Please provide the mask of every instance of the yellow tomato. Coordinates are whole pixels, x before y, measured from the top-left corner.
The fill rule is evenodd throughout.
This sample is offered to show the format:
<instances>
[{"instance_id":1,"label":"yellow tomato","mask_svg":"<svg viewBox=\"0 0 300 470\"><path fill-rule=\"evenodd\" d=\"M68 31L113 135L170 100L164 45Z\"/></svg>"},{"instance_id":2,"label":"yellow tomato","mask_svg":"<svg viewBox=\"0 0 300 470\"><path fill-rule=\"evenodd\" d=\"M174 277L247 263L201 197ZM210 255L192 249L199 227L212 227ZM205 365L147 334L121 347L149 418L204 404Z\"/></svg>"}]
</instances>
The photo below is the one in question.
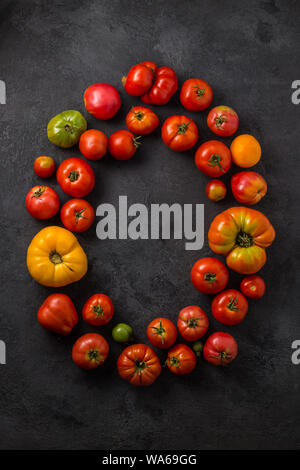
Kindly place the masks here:
<instances>
[{"instance_id":1,"label":"yellow tomato","mask_svg":"<svg viewBox=\"0 0 300 470\"><path fill-rule=\"evenodd\" d=\"M43 285L51 287L59 287L64 286L79 280L86 274L88 264L86 255L76 238L71 232L63 228L55 226L50 226L43 229L35 235L28 248L27 253L27 267L32 277L38 282Z\"/></svg>"},{"instance_id":2,"label":"yellow tomato","mask_svg":"<svg viewBox=\"0 0 300 470\"><path fill-rule=\"evenodd\" d=\"M245 134L239 136L234 139L232 143L230 148L233 162L237 165L243 168L248 168L253 166L258 163L261 157L261 147L259 143L252 135Z\"/></svg>"}]
</instances>

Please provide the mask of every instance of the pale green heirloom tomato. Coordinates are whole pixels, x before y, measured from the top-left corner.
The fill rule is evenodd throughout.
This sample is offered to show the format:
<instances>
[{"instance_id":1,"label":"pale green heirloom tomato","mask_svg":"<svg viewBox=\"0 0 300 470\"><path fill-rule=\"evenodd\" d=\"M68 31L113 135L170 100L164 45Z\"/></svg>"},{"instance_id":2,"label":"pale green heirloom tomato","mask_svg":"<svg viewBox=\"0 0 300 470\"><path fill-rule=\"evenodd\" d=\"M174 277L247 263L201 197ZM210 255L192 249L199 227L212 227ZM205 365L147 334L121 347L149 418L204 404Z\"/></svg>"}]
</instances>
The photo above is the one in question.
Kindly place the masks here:
<instances>
[{"instance_id":1,"label":"pale green heirloom tomato","mask_svg":"<svg viewBox=\"0 0 300 470\"><path fill-rule=\"evenodd\" d=\"M48 124L47 129L47 133L49 141L54 144L60 147L64 148L68 148L73 146L78 143L81 135L87 128L87 124L86 120L81 113L75 110L68 110L59 114L52 118Z\"/></svg>"},{"instance_id":2,"label":"pale green heirloom tomato","mask_svg":"<svg viewBox=\"0 0 300 470\"><path fill-rule=\"evenodd\" d=\"M128 325L124 323L119 323L113 328L112 332L112 336L115 341L119 343L125 343L129 342L132 338L133 332L132 328Z\"/></svg>"}]
</instances>

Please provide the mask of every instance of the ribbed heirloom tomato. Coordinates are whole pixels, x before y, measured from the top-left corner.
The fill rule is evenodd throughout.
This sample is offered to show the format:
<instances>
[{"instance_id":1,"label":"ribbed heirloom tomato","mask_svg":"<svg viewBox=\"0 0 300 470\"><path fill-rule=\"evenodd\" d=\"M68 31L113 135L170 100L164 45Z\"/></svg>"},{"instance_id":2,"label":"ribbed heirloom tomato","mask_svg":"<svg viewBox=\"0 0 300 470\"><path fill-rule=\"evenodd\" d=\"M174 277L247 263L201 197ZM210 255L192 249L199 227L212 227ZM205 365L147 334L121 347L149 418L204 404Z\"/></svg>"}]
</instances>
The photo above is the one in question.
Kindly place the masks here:
<instances>
[{"instance_id":1,"label":"ribbed heirloom tomato","mask_svg":"<svg viewBox=\"0 0 300 470\"><path fill-rule=\"evenodd\" d=\"M213 177L218 177L222 176L230 169L231 165L231 153L228 147L221 142L212 140L204 143L197 149L195 156L195 163L198 169L208 176Z\"/></svg>"},{"instance_id":2,"label":"ribbed heirloom tomato","mask_svg":"<svg viewBox=\"0 0 300 470\"><path fill-rule=\"evenodd\" d=\"M168 103L172 96L176 93L178 86L177 76L175 72L172 68L164 66L165 67L156 68L154 71L154 80L152 85L149 91L140 98L145 104L160 105L164 105Z\"/></svg>"},{"instance_id":3,"label":"ribbed heirloom tomato","mask_svg":"<svg viewBox=\"0 0 300 470\"><path fill-rule=\"evenodd\" d=\"M195 341L199 339L204 336L208 329L209 325L209 321L207 316L201 308L197 306L189 306L182 309L179 314L178 319L177 325L179 332L183 338L187 341Z\"/></svg>"},{"instance_id":4,"label":"ribbed heirloom tomato","mask_svg":"<svg viewBox=\"0 0 300 470\"><path fill-rule=\"evenodd\" d=\"M57 334L66 335L70 333L73 328L78 322L78 315L75 307L70 297L62 293L56 293L47 297L38 310L38 321L42 327Z\"/></svg>"},{"instance_id":5,"label":"ribbed heirloom tomato","mask_svg":"<svg viewBox=\"0 0 300 470\"><path fill-rule=\"evenodd\" d=\"M215 202L217 202L225 198L227 191L226 185L223 182L216 179L212 179L214 180L209 181L206 186L206 194L209 199Z\"/></svg>"},{"instance_id":6,"label":"ribbed heirloom tomato","mask_svg":"<svg viewBox=\"0 0 300 470\"><path fill-rule=\"evenodd\" d=\"M169 320L167 318L159 317L154 320L148 325L147 330L147 336L151 344L159 348L166 349L170 347L175 343L177 336L177 331L175 325Z\"/></svg>"},{"instance_id":7,"label":"ribbed heirloom tomato","mask_svg":"<svg viewBox=\"0 0 300 470\"><path fill-rule=\"evenodd\" d=\"M96 118L102 120L108 120L115 116L121 106L121 99L119 93L116 88L109 84L105 83L95 83L87 88L84 93L84 103L87 111L91 114Z\"/></svg>"},{"instance_id":8,"label":"ribbed heirloom tomato","mask_svg":"<svg viewBox=\"0 0 300 470\"><path fill-rule=\"evenodd\" d=\"M75 343L72 350L72 358L75 363L80 367L87 370L94 369L104 363L108 355L109 351L109 346L107 342L103 336L95 333L89 333L80 337Z\"/></svg>"},{"instance_id":9,"label":"ribbed heirloom tomato","mask_svg":"<svg viewBox=\"0 0 300 470\"><path fill-rule=\"evenodd\" d=\"M86 120L81 113L75 110L67 110L57 115L50 120L47 127L47 135L50 142L60 147L65 148L69 148L77 144L79 140L81 135L87 128L87 124Z\"/></svg>"},{"instance_id":10,"label":"ribbed heirloom tomato","mask_svg":"<svg viewBox=\"0 0 300 470\"><path fill-rule=\"evenodd\" d=\"M126 130L121 130L112 134L109 138L108 146L109 152L115 159L120 160L127 160L132 158L140 144L139 140L138 142L139 137L135 137L132 133Z\"/></svg>"},{"instance_id":11,"label":"ribbed heirloom tomato","mask_svg":"<svg viewBox=\"0 0 300 470\"><path fill-rule=\"evenodd\" d=\"M86 200L82 199L71 199L64 204L61 209L60 215L62 222L67 229L78 233L83 232L89 229L93 222L95 217L95 213L93 208Z\"/></svg>"},{"instance_id":12,"label":"ribbed heirloom tomato","mask_svg":"<svg viewBox=\"0 0 300 470\"><path fill-rule=\"evenodd\" d=\"M129 71L127 75L122 78L122 83L127 93L132 96L141 96L145 94L151 88L154 78L155 71L157 67L155 63L151 62L143 62L133 66Z\"/></svg>"},{"instance_id":13,"label":"ribbed heirloom tomato","mask_svg":"<svg viewBox=\"0 0 300 470\"><path fill-rule=\"evenodd\" d=\"M81 135L79 143L79 149L83 156L88 159L93 160L98 160L104 157L106 153L107 149L108 140L106 136L102 131L94 129L89 129Z\"/></svg>"},{"instance_id":14,"label":"ribbed heirloom tomato","mask_svg":"<svg viewBox=\"0 0 300 470\"><path fill-rule=\"evenodd\" d=\"M89 298L85 304L82 311L83 317L86 322L93 325L97 326L101 326L106 324L110 322L114 314L114 306L111 300L107 295L103 294L95 294Z\"/></svg>"},{"instance_id":15,"label":"ribbed heirloom tomato","mask_svg":"<svg viewBox=\"0 0 300 470\"><path fill-rule=\"evenodd\" d=\"M55 163L53 158L51 157L45 156L41 156L35 159L33 168L36 175L42 178L47 178L53 175L55 171Z\"/></svg>"},{"instance_id":16,"label":"ribbed heirloom tomato","mask_svg":"<svg viewBox=\"0 0 300 470\"><path fill-rule=\"evenodd\" d=\"M239 119L237 114L231 107L221 105L211 109L207 117L207 123L209 128L216 134L223 137L230 136L234 134L237 130L239 125Z\"/></svg>"},{"instance_id":17,"label":"ribbed heirloom tomato","mask_svg":"<svg viewBox=\"0 0 300 470\"><path fill-rule=\"evenodd\" d=\"M60 186L65 193L73 197L77 198L81 198L87 196L91 192L94 187L95 183L95 177L94 172L90 165L83 160L79 158L73 157L74 158L69 158L63 161L58 168L57 173L57 180Z\"/></svg>"},{"instance_id":18,"label":"ribbed heirloom tomato","mask_svg":"<svg viewBox=\"0 0 300 470\"><path fill-rule=\"evenodd\" d=\"M191 348L184 344L178 344L171 348L168 352L166 363L167 366L171 372L177 375L184 375L188 374L193 371L196 366L197 360L195 354Z\"/></svg>"},{"instance_id":19,"label":"ribbed heirloom tomato","mask_svg":"<svg viewBox=\"0 0 300 470\"><path fill-rule=\"evenodd\" d=\"M25 200L25 204L28 211L34 218L42 220L48 219L54 216L58 212L60 205L60 201L56 191L51 188L47 186L34 186L28 193Z\"/></svg>"},{"instance_id":20,"label":"ribbed heirloom tomato","mask_svg":"<svg viewBox=\"0 0 300 470\"><path fill-rule=\"evenodd\" d=\"M182 86L180 93L180 100L182 105L188 110L195 112L204 110L209 107L211 103L213 98L213 94L212 89L208 83L198 78L192 78L185 81Z\"/></svg>"},{"instance_id":21,"label":"ribbed heirloom tomato","mask_svg":"<svg viewBox=\"0 0 300 470\"><path fill-rule=\"evenodd\" d=\"M142 106L137 106L132 108L129 112L126 117L126 124L130 131L138 135L146 135L152 133L157 127L159 123L158 116L149 108Z\"/></svg>"},{"instance_id":22,"label":"ribbed heirloom tomato","mask_svg":"<svg viewBox=\"0 0 300 470\"><path fill-rule=\"evenodd\" d=\"M162 370L159 358L152 348L143 344L136 344L126 347L119 357L117 363L118 370L121 377L133 385L138 386L147 386L152 384L159 376Z\"/></svg>"},{"instance_id":23,"label":"ribbed heirloom tomato","mask_svg":"<svg viewBox=\"0 0 300 470\"><path fill-rule=\"evenodd\" d=\"M254 274L262 268L266 261L266 248L273 243L275 236L275 230L267 218L261 212L245 207L234 207L228 209L216 216L210 226L208 234L209 246L216 254L223 254L226 258L227 265L232 269L242 274Z\"/></svg>"},{"instance_id":24,"label":"ribbed heirloom tomato","mask_svg":"<svg viewBox=\"0 0 300 470\"><path fill-rule=\"evenodd\" d=\"M265 293L266 287L265 282L262 277L261 277L257 275L253 275L251 276L245 277L241 282L240 287L243 294L247 297L251 299L258 299L262 297Z\"/></svg>"},{"instance_id":25,"label":"ribbed heirloom tomato","mask_svg":"<svg viewBox=\"0 0 300 470\"><path fill-rule=\"evenodd\" d=\"M196 143L198 139L198 130L196 125L194 121L183 115L175 115L166 119L162 127L161 133L163 142L170 148L175 151L181 152L188 150L193 147Z\"/></svg>"},{"instance_id":26,"label":"ribbed heirloom tomato","mask_svg":"<svg viewBox=\"0 0 300 470\"><path fill-rule=\"evenodd\" d=\"M227 268L221 261L216 258L210 257L204 257L206 258L199 259L194 265L191 271L191 279L194 286L197 289L201 292L207 294L213 294L217 293L221 291L225 288L228 283L229 278L229 274Z\"/></svg>"},{"instance_id":27,"label":"ribbed heirloom tomato","mask_svg":"<svg viewBox=\"0 0 300 470\"><path fill-rule=\"evenodd\" d=\"M228 289L218 294L214 299L212 303L212 312L214 317L220 322L226 325L235 325L243 321L248 311L248 302L242 293L237 290L233 289Z\"/></svg>"},{"instance_id":28,"label":"ribbed heirloom tomato","mask_svg":"<svg viewBox=\"0 0 300 470\"><path fill-rule=\"evenodd\" d=\"M209 337L205 343L203 350L203 355L206 361L216 366L224 366L228 364L233 361L236 357L238 353L238 348L237 344L235 340L230 334L222 332L216 332L209 336Z\"/></svg>"},{"instance_id":29,"label":"ribbed heirloom tomato","mask_svg":"<svg viewBox=\"0 0 300 470\"><path fill-rule=\"evenodd\" d=\"M247 171L236 173L231 179L231 186L232 192L236 200L240 203L244 204L253 205L257 203L264 197L267 192L267 184L265 180L259 173L255 172Z\"/></svg>"}]
</instances>

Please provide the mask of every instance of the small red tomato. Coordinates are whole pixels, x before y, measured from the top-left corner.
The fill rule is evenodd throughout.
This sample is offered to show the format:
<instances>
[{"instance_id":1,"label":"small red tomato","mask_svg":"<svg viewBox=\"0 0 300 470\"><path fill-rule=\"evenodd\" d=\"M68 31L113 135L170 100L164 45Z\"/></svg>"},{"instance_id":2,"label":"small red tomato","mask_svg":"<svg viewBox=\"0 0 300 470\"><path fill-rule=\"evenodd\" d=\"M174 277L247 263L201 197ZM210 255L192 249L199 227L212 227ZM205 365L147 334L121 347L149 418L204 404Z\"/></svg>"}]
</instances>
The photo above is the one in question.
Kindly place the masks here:
<instances>
[{"instance_id":1,"label":"small red tomato","mask_svg":"<svg viewBox=\"0 0 300 470\"><path fill-rule=\"evenodd\" d=\"M191 279L194 286L197 289L201 292L207 294L213 294L217 293L221 291L225 288L228 283L229 277L228 271L226 267L221 261L216 258L210 257L204 257L206 258L199 259L194 265L191 272Z\"/></svg>"},{"instance_id":2,"label":"small red tomato","mask_svg":"<svg viewBox=\"0 0 300 470\"><path fill-rule=\"evenodd\" d=\"M239 203L244 204L253 205L257 203L264 197L267 192L267 184L265 180L259 173L250 171L245 171L235 174L231 179L231 186L232 192L235 198Z\"/></svg>"},{"instance_id":3,"label":"small red tomato","mask_svg":"<svg viewBox=\"0 0 300 470\"><path fill-rule=\"evenodd\" d=\"M254 275L246 277L241 281L240 287L243 294L247 297L251 299L258 299L264 296L266 288L265 282L262 277L261 277L257 275Z\"/></svg>"},{"instance_id":4,"label":"small red tomato","mask_svg":"<svg viewBox=\"0 0 300 470\"><path fill-rule=\"evenodd\" d=\"M132 158L140 144L139 140L138 142L139 137L135 137L132 133L126 130L121 130L114 133L110 136L108 144L109 152L115 159L120 160L127 160Z\"/></svg>"},{"instance_id":5,"label":"small red tomato","mask_svg":"<svg viewBox=\"0 0 300 470\"><path fill-rule=\"evenodd\" d=\"M93 333L89 333L84 335L77 339L73 347L72 352L72 358L75 363L80 367L87 370L96 368L104 363L108 355L109 351L109 346L107 342L104 337L98 334Z\"/></svg>"},{"instance_id":6,"label":"small red tomato","mask_svg":"<svg viewBox=\"0 0 300 470\"><path fill-rule=\"evenodd\" d=\"M207 123L209 128L216 134L223 137L230 136L234 134L237 130L239 125L239 119L237 113L231 108L227 106L218 106L212 109L211 109L207 117Z\"/></svg>"},{"instance_id":7,"label":"small red tomato","mask_svg":"<svg viewBox=\"0 0 300 470\"><path fill-rule=\"evenodd\" d=\"M108 140L105 134L101 131L92 129L86 131L81 135L79 143L79 149L83 156L88 159L93 160L98 160L103 158L106 153L107 149Z\"/></svg>"},{"instance_id":8,"label":"small red tomato","mask_svg":"<svg viewBox=\"0 0 300 470\"><path fill-rule=\"evenodd\" d=\"M197 149L195 156L195 163L198 169L205 174L211 177L218 177L222 176L230 169L231 165L231 154L230 150L226 145L219 141L212 140L204 143Z\"/></svg>"},{"instance_id":9,"label":"small red tomato","mask_svg":"<svg viewBox=\"0 0 300 470\"><path fill-rule=\"evenodd\" d=\"M45 156L41 156L35 159L33 168L36 175L42 178L47 178L53 175L55 171L55 163L52 157Z\"/></svg>"},{"instance_id":10,"label":"small red tomato","mask_svg":"<svg viewBox=\"0 0 300 470\"><path fill-rule=\"evenodd\" d=\"M112 118L117 113L121 106L121 99L119 93L116 88L109 84L105 83L95 83L87 88L84 93L84 103L87 111L91 114L96 118L102 120L108 120Z\"/></svg>"},{"instance_id":11,"label":"small red tomato","mask_svg":"<svg viewBox=\"0 0 300 470\"><path fill-rule=\"evenodd\" d=\"M71 299L67 295L60 293L56 293L47 297L38 310L38 321L42 327L57 334L66 335L70 333L73 328L78 322L78 315L75 307Z\"/></svg>"},{"instance_id":12,"label":"small red tomato","mask_svg":"<svg viewBox=\"0 0 300 470\"><path fill-rule=\"evenodd\" d=\"M166 119L162 127L161 133L163 142L170 148L175 151L181 152L188 150L193 147L196 143L198 139L198 130L196 125L194 121L183 115L175 115Z\"/></svg>"},{"instance_id":13,"label":"small red tomato","mask_svg":"<svg viewBox=\"0 0 300 470\"><path fill-rule=\"evenodd\" d=\"M97 326L101 326L109 323L112 318L114 314L114 306L111 300L107 295L103 294L95 294L89 298L85 304L82 311L84 320L88 323Z\"/></svg>"},{"instance_id":14,"label":"small red tomato","mask_svg":"<svg viewBox=\"0 0 300 470\"><path fill-rule=\"evenodd\" d=\"M214 317L220 322L226 325L234 325L238 324L243 321L248 311L248 302L242 293L237 290L233 289L228 289L218 294L214 299L212 303L212 312Z\"/></svg>"},{"instance_id":15,"label":"small red tomato","mask_svg":"<svg viewBox=\"0 0 300 470\"><path fill-rule=\"evenodd\" d=\"M208 83L198 78L193 78L185 81L182 86L180 94L180 100L182 105L188 110L195 112L204 110L209 107L212 102L213 96L212 89Z\"/></svg>"},{"instance_id":16,"label":"small red tomato","mask_svg":"<svg viewBox=\"0 0 300 470\"><path fill-rule=\"evenodd\" d=\"M25 204L28 211L34 218L42 220L48 219L54 216L58 212L60 205L60 201L56 191L51 188L47 186L34 186L28 193L25 200Z\"/></svg>"},{"instance_id":17,"label":"small red tomato","mask_svg":"<svg viewBox=\"0 0 300 470\"><path fill-rule=\"evenodd\" d=\"M149 340L151 344L159 348L166 349L170 347L175 343L177 336L177 331L175 325L171 321L166 318L159 317L154 320L148 325L147 330L147 335Z\"/></svg>"},{"instance_id":18,"label":"small red tomato","mask_svg":"<svg viewBox=\"0 0 300 470\"><path fill-rule=\"evenodd\" d=\"M225 198L227 191L226 185L223 182L216 179L212 179L214 180L209 181L206 186L206 194L209 199L215 202L217 202Z\"/></svg>"},{"instance_id":19,"label":"small red tomato","mask_svg":"<svg viewBox=\"0 0 300 470\"><path fill-rule=\"evenodd\" d=\"M93 222L95 217L95 213L93 208L86 200L82 199L71 199L62 206L60 214L61 220L63 224L68 230L79 233L79 232L83 232L89 229Z\"/></svg>"},{"instance_id":20,"label":"small red tomato","mask_svg":"<svg viewBox=\"0 0 300 470\"><path fill-rule=\"evenodd\" d=\"M205 343L203 350L203 355L206 360L210 363L216 366L224 366L228 364L233 361L236 357L238 353L238 348L237 344L235 340L230 334L222 332L216 332L209 337Z\"/></svg>"},{"instance_id":21,"label":"small red tomato","mask_svg":"<svg viewBox=\"0 0 300 470\"><path fill-rule=\"evenodd\" d=\"M137 106L132 108L129 112L126 117L126 124L130 131L136 134L141 135L146 135L152 133L157 127L159 123L159 119L157 115L150 109L146 107L141 106Z\"/></svg>"},{"instance_id":22,"label":"small red tomato","mask_svg":"<svg viewBox=\"0 0 300 470\"><path fill-rule=\"evenodd\" d=\"M148 92L141 97L142 102L146 104L157 105L164 105L168 103L171 98L176 92L178 87L178 83L177 76L175 72L172 68L164 66L165 67L155 68L154 73L154 79L153 84ZM151 66L149 62L144 62L145 65Z\"/></svg>"},{"instance_id":23,"label":"small red tomato","mask_svg":"<svg viewBox=\"0 0 300 470\"><path fill-rule=\"evenodd\" d=\"M197 306L189 306L182 309L179 314L177 325L179 332L183 338L187 341L195 341L199 339L204 336L208 329L209 325L209 321L207 316L201 308Z\"/></svg>"},{"instance_id":24,"label":"small red tomato","mask_svg":"<svg viewBox=\"0 0 300 470\"><path fill-rule=\"evenodd\" d=\"M127 93L132 96L141 96L147 93L147 92L151 87L153 82L156 65L152 63L145 62L135 65L129 70L128 75L122 78L122 83Z\"/></svg>"},{"instance_id":25,"label":"small red tomato","mask_svg":"<svg viewBox=\"0 0 300 470\"><path fill-rule=\"evenodd\" d=\"M62 190L67 194L73 197L80 198L87 196L91 192L94 187L95 183L95 177L94 172L90 165L85 161L79 158L73 157L74 158L69 158L63 161L58 168L56 176L57 176L57 180Z\"/></svg>"},{"instance_id":26,"label":"small red tomato","mask_svg":"<svg viewBox=\"0 0 300 470\"><path fill-rule=\"evenodd\" d=\"M184 375L188 374L193 371L196 366L197 361L196 356L192 349L187 346L188 345L182 344L178 344L171 348L168 352L166 363L167 366L171 372L177 375Z\"/></svg>"}]
</instances>

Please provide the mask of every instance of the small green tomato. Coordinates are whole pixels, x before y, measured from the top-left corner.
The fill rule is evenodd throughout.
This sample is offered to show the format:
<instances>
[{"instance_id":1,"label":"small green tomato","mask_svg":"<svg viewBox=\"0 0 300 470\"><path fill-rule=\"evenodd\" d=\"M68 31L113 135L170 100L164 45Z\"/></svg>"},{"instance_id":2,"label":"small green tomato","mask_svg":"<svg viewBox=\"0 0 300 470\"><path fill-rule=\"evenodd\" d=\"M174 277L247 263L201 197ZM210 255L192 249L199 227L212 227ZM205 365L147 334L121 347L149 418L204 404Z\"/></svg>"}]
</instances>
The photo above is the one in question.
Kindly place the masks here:
<instances>
[{"instance_id":1,"label":"small green tomato","mask_svg":"<svg viewBox=\"0 0 300 470\"><path fill-rule=\"evenodd\" d=\"M119 343L128 343L132 338L133 332L132 327L124 323L119 323L113 328L112 332L112 336L115 341Z\"/></svg>"}]
</instances>

